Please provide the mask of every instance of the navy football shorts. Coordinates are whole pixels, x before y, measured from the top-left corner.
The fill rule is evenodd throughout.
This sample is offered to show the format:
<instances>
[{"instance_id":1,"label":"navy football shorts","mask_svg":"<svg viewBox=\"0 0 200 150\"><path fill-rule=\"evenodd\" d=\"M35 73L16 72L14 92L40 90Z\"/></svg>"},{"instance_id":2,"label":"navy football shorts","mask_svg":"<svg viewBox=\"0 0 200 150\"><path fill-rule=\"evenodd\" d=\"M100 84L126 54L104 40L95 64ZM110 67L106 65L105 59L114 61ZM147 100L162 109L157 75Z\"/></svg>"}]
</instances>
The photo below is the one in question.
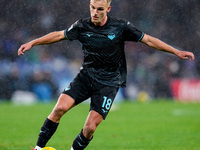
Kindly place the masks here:
<instances>
[{"instance_id":1,"label":"navy football shorts","mask_svg":"<svg viewBox=\"0 0 200 150\"><path fill-rule=\"evenodd\" d=\"M115 97L119 89L119 87L108 86L100 83L90 77L89 76L85 70L81 70L80 72L70 84L63 92L63 93L68 95L74 99L76 105L88 99L89 98L91 98L90 110L93 110L97 112L101 115L102 115L104 119L105 119L113 103Z\"/></svg>"}]
</instances>

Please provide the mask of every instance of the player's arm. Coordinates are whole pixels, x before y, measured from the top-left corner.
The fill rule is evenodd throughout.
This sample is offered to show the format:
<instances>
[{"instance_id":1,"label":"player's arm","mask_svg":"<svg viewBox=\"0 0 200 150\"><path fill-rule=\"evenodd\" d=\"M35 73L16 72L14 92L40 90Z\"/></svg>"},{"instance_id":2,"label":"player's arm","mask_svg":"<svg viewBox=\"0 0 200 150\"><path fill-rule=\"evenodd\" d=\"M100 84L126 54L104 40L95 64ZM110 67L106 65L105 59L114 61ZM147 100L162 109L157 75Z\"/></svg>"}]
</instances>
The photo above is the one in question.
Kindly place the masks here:
<instances>
[{"instance_id":1,"label":"player's arm","mask_svg":"<svg viewBox=\"0 0 200 150\"><path fill-rule=\"evenodd\" d=\"M21 46L18 50L18 55L24 55L24 51L25 53L26 51L31 49L33 46L40 45L49 44L61 41L62 40L66 39L64 34L64 30L62 31L58 31L52 32L46 35L31 41L25 44L21 45Z\"/></svg>"},{"instance_id":2,"label":"player's arm","mask_svg":"<svg viewBox=\"0 0 200 150\"><path fill-rule=\"evenodd\" d=\"M175 55L182 59L187 59L194 60L194 54L192 52L184 51L180 51L165 43L160 40L149 35L145 34L142 40L140 41L143 43L144 43L149 46L158 50L174 54Z\"/></svg>"}]
</instances>

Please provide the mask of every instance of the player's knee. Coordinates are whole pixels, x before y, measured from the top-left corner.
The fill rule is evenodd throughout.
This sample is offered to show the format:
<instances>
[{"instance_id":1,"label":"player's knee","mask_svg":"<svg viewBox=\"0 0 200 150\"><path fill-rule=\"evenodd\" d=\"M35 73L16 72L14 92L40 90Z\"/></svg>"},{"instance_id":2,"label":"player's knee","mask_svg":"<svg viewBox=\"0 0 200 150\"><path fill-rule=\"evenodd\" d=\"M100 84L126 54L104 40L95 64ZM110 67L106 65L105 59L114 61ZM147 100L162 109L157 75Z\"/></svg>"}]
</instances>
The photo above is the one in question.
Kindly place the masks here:
<instances>
[{"instance_id":1,"label":"player's knee","mask_svg":"<svg viewBox=\"0 0 200 150\"><path fill-rule=\"evenodd\" d=\"M97 127L97 125L93 124L88 124L90 125L85 125L83 129L84 131L85 129L85 133L88 135L92 135L95 131Z\"/></svg>"},{"instance_id":2,"label":"player's knee","mask_svg":"<svg viewBox=\"0 0 200 150\"><path fill-rule=\"evenodd\" d=\"M53 111L54 114L59 116L63 116L68 110L66 108L62 106L56 106Z\"/></svg>"}]
</instances>

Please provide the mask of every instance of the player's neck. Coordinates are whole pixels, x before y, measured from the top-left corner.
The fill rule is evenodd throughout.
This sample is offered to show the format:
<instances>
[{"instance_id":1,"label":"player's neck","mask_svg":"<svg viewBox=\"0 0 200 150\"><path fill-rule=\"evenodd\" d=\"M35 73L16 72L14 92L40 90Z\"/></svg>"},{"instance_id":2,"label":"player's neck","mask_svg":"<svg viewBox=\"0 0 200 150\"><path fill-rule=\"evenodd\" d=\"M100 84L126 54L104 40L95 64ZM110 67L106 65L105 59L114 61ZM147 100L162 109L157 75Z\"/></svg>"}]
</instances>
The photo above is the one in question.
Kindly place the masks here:
<instances>
[{"instance_id":1,"label":"player's neck","mask_svg":"<svg viewBox=\"0 0 200 150\"><path fill-rule=\"evenodd\" d=\"M104 26L106 23L108 19L108 16L104 16L106 17L100 22L93 22L95 26Z\"/></svg>"}]
</instances>

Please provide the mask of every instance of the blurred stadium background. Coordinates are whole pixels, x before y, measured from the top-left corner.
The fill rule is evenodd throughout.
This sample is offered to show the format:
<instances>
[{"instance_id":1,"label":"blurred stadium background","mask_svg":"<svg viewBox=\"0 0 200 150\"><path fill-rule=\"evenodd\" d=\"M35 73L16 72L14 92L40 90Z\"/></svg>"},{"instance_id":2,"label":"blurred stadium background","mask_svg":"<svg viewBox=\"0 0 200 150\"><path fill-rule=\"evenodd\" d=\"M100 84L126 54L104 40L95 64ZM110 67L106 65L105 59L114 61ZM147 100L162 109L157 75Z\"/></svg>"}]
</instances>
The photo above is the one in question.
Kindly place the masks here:
<instances>
[{"instance_id":1,"label":"blurred stadium background","mask_svg":"<svg viewBox=\"0 0 200 150\"><path fill-rule=\"evenodd\" d=\"M68 84L78 72L82 62L82 52L80 44L76 41L72 42L66 41L49 45L35 47L23 56L17 57L17 51L20 45L33 39L53 31L67 29L77 20L89 16L89 0L73 1L75 0L0 0L0 100L9 100L18 95L15 91L31 92L41 101L48 101L56 98L60 93ZM120 89L120 99L137 99L138 95L143 98L148 97L151 99L162 98L178 98L182 97L176 93L180 90L187 92L190 91L186 88L195 89L184 95L189 96L198 95L200 87L199 81L200 69L199 54L200 44L199 40L200 34L200 21L199 17L200 5L200 0L141 0L113 0L111 5L113 10L108 15L120 18L124 18L130 21L138 28L146 33L156 37L173 46L181 50L193 51L196 57L195 61L184 61L170 54L160 52L150 48L140 43L126 43L126 53L128 65L128 80L126 89ZM194 100L200 100L200 96L195 96ZM185 87L180 89L180 84Z\"/></svg>"}]
</instances>

